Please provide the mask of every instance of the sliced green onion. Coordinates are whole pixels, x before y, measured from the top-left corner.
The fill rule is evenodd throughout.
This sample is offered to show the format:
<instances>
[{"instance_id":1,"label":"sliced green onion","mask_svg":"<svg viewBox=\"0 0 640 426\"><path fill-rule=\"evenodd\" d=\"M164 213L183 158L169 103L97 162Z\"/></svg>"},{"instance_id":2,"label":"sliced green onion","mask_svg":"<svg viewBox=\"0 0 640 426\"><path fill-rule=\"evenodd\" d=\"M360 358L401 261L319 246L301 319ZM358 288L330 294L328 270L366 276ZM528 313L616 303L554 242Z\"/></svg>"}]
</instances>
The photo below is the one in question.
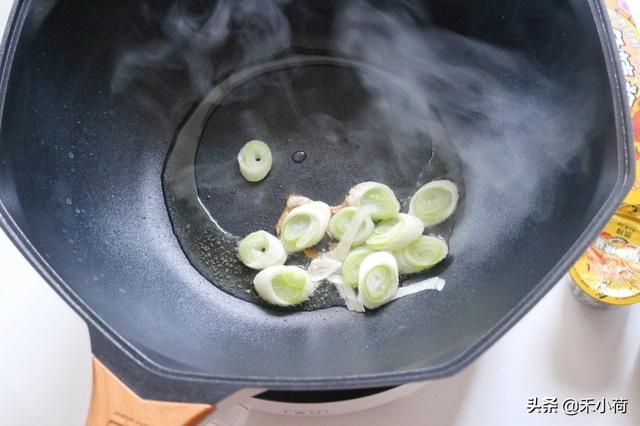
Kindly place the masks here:
<instances>
[{"instance_id":1,"label":"sliced green onion","mask_svg":"<svg viewBox=\"0 0 640 426\"><path fill-rule=\"evenodd\" d=\"M325 279L333 284L338 292L345 302L346 307L350 310L358 312L365 312L364 305L358 300L353 287L345 283L342 276L333 272L340 269L342 263L325 255L311 261L308 268L308 273L312 281L316 283Z\"/></svg>"},{"instance_id":2,"label":"sliced green onion","mask_svg":"<svg viewBox=\"0 0 640 426\"><path fill-rule=\"evenodd\" d=\"M440 238L423 235L417 240L413 242L403 249L394 253L398 264L400 274L417 273L432 267L444 259L448 253L448 247L446 242Z\"/></svg>"},{"instance_id":3,"label":"sliced green onion","mask_svg":"<svg viewBox=\"0 0 640 426\"><path fill-rule=\"evenodd\" d=\"M309 265L308 270L313 281L319 281L328 277L341 268L343 262L348 255L356 235L356 231L360 226L368 217L368 213L362 209L356 209L355 215L348 225L343 237L334 249L312 260Z\"/></svg>"},{"instance_id":4,"label":"sliced green onion","mask_svg":"<svg viewBox=\"0 0 640 426\"><path fill-rule=\"evenodd\" d=\"M365 312L365 308L362 302L358 298L353 287L344 283L342 276L335 274L328 276L327 280L332 283L333 283L339 294L345 302L347 309L357 312Z\"/></svg>"},{"instance_id":5,"label":"sliced green onion","mask_svg":"<svg viewBox=\"0 0 640 426\"><path fill-rule=\"evenodd\" d=\"M257 182L265 178L272 166L272 155L268 145L259 140L251 140L244 145L239 152L237 158L242 176L249 182Z\"/></svg>"},{"instance_id":6,"label":"sliced green onion","mask_svg":"<svg viewBox=\"0 0 640 426\"><path fill-rule=\"evenodd\" d=\"M346 207L339 210L338 212L334 214L329 223L328 232L333 239L338 241L341 240L352 221L356 213L357 209L356 207ZM352 245L355 246L364 243L372 233L374 228L374 224L370 217L366 217L364 221L359 228L354 241Z\"/></svg>"},{"instance_id":7,"label":"sliced green onion","mask_svg":"<svg viewBox=\"0 0 640 426\"><path fill-rule=\"evenodd\" d=\"M284 210L282 212L276 224L275 228L278 235L280 234L284 220L290 212L291 210L304 204L312 202L312 200L307 197L301 195L295 194L290 194L287 199Z\"/></svg>"},{"instance_id":8,"label":"sliced green onion","mask_svg":"<svg viewBox=\"0 0 640 426\"><path fill-rule=\"evenodd\" d=\"M380 222L375 228L372 235L366 242L366 246L373 250L379 250L396 251L404 248L419 238L424 230L424 226L421 220L413 216L401 213L397 217Z\"/></svg>"},{"instance_id":9,"label":"sliced green onion","mask_svg":"<svg viewBox=\"0 0 640 426\"><path fill-rule=\"evenodd\" d=\"M436 180L428 183L420 188L413 196L410 202L409 213L421 219L426 227L431 227L441 223L451 216L456 208L459 197L457 186L452 182L448 180Z\"/></svg>"},{"instance_id":10,"label":"sliced green onion","mask_svg":"<svg viewBox=\"0 0 640 426\"><path fill-rule=\"evenodd\" d=\"M316 282L324 280L330 276L342 266L341 262L337 261L326 256L320 256L311 261L307 269L307 271L312 281Z\"/></svg>"},{"instance_id":11,"label":"sliced green onion","mask_svg":"<svg viewBox=\"0 0 640 426\"><path fill-rule=\"evenodd\" d=\"M325 235L331 215L330 207L326 203L315 201L304 204L292 209L284 219L280 231L280 238L285 248L289 252L296 252L301 251L318 243Z\"/></svg>"},{"instance_id":12,"label":"sliced green onion","mask_svg":"<svg viewBox=\"0 0 640 426\"><path fill-rule=\"evenodd\" d=\"M364 222L368 219L370 219L369 214L364 208L358 208L352 219L346 229L344 234L339 242L334 249L327 253L326 256L338 261L342 263L349 253L355 240L358 231Z\"/></svg>"},{"instance_id":13,"label":"sliced green onion","mask_svg":"<svg viewBox=\"0 0 640 426\"><path fill-rule=\"evenodd\" d=\"M364 312L364 305L358 300L354 290L351 286L346 284L341 276L335 273L343 266L343 261L348 255L357 231L367 218L370 220L368 213L363 209L356 209L354 216L347 226L342 239L334 249L326 253L311 261L308 267L308 271L312 281L316 282L326 279L333 283L342 298L343 298L348 309L359 312ZM357 270L356 272L356 286L357 284Z\"/></svg>"},{"instance_id":14,"label":"sliced green onion","mask_svg":"<svg viewBox=\"0 0 640 426\"><path fill-rule=\"evenodd\" d=\"M351 188L346 200L349 206L364 207L368 212L373 220L384 220L396 217L400 209L400 205L393 191L387 186L383 184L375 182L364 182Z\"/></svg>"},{"instance_id":15,"label":"sliced green onion","mask_svg":"<svg viewBox=\"0 0 640 426\"><path fill-rule=\"evenodd\" d=\"M376 252L366 257L361 264L359 272L358 289L358 299L369 309L374 309L384 304L393 299L398 289L399 282L397 264L394 256L387 252Z\"/></svg>"},{"instance_id":16,"label":"sliced green onion","mask_svg":"<svg viewBox=\"0 0 640 426\"><path fill-rule=\"evenodd\" d=\"M373 251L365 247L359 247L352 251L347 257L342 265L342 275L344 283L354 287L358 286L359 271L361 264L365 258L373 253Z\"/></svg>"},{"instance_id":17,"label":"sliced green onion","mask_svg":"<svg viewBox=\"0 0 640 426\"><path fill-rule=\"evenodd\" d=\"M434 277L423 280L406 284L399 288L393 300L427 290L433 290L442 291L445 284L445 280L439 277Z\"/></svg>"},{"instance_id":18,"label":"sliced green onion","mask_svg":"<svg viewBox=\"0 0 640 426\"><path fill-rule=\"evenodd\" d=\"M280 240L267 232L261 230L250 234L240 241L238 248L238 254L241 261L250 268L259 270L271 266L284 264L287 258L287 254Z\"/></svg>"},{"instance_id":19,"label":"sliced green onion","mask_svg":"<svg viewBox=\"0 0 640 426\"><path fill-rule=\"evenodd\" d=\"M315 290L315 286L309 277L308 273L299 267L295 266L276 265L265 268L256 275L253 281L254 287L260 297L272 304L282 306L289 306L301 303L307 299Z\"/></svg>"}]
</instances>

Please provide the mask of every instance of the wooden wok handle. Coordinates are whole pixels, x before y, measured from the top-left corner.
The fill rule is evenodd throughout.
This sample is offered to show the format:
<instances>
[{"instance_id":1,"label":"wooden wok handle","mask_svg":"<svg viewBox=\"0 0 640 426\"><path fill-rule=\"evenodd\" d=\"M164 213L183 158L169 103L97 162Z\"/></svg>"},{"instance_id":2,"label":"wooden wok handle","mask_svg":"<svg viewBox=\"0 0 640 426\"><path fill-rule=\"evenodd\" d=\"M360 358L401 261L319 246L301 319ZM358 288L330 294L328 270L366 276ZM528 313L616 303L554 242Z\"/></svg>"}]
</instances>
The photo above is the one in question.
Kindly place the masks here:
<instances>
[{"instance_id":1,"label":"wooden wok handle","mask_svg":"<svg viewBox=\"0 0 640 426\"><path fill-rule=\"evenodd\" d=\"M145 400L139 397L106 368L98 359L93 357L93 383L90 407L85 426L196 426L215 410L215 406L204 404L193 404Z\"/></svg>"}]
</instances>

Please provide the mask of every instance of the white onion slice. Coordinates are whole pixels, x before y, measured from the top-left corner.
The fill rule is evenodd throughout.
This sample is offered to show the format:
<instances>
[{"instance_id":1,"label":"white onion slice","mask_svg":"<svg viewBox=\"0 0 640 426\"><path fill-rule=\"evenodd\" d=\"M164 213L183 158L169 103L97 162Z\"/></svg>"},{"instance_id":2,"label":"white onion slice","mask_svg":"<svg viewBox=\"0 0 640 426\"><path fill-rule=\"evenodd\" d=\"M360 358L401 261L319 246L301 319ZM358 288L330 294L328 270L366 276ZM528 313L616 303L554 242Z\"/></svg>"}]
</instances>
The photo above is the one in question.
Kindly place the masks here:
<instances>
[{"instance_id":1,"label":"white onion slice","mask_svg":"<svg viewBox=\"0 0 640 426\"><path fill-rule=\"evenodd\" d=\"M413 294L423 291L428 290L433 290L442 291L446 283L444 279L437 277L427 279L405 285L399 288L393 300Z\"/></svg>"},{"instance_id":2,"label":"white onion slice","mask_svg":"<svg viewBox=\"0 0 640 426\"><path fill-rule=\"evenodd\" d=\"M271 304L282 306L292 306L304 302L312 294L316 287L305 270L296 266L277 265L267 267L261 271L255 276L253 281L254 287L259 296Z\"/></svg>"},{"instance_id":3,"label":"white onion slice","mask_svg":"<svg viewBox=\"0 0 640 426\"><path fill-rule=\"evenodd\" d=\"M312 260L308 266L307 271L309 274L312 281L318 282L323 280L327 278L340 268L342 264L340 262L325 256L321 256Z\"/></svg>"},{"instance_id":4,"label":"white onion slice","mask_svg":"<svg viewBox=\"0 0 640 426\"><path fill-rule=\"evenodd\" d=\"M366 246L373 250L379 250L396 251L404 248L419 238L424 230L424 226L421 220L413 216L401 213L397 217L380 222L376 227L372 235L366 242Z\"/></svg>"},{"instance_id":5,"label":"white onion slice","mask_svg":"<svg viewBox=\"0 0 640 426\"><path fill-rule=\"evenodd\" d=\"M242 176L249 182L257 182L265 178L271 169L272 165L272 155L270 149L264 142L257 140L251 140L244 145L239 152L237 158Z\"/></svg>"},{"instance_id":6,"label":"white onion slice","mask_svg":"<svg viewBox=\"0 0 640 426\"><path fill-rule=\"evenodd\" d=\"M280 240L267 232L262 230L251 233L241 240L238 246L238 255L241 261L248 267L253 269L260 270L270 266L284 264L287 258L287 254Z\"/></svg>"},{"instance_id":7,"label":"white onion slice","mask_svg":"<svg viewBox=\"0 0 640 426\"><path fill-rule=\"evenodd\" d=\"M363 182L351 188L347 196L346 201L349 206L360 207L365 208L373 220L384 220L396 217L400 209L400 205L393 191L386 185L376 182Z\"/></svg>"},{"instance_id":8,"label":"white onion slice","mask_svg":"<svg viewBox=\"0 0 640 426\"><path fill-rule=\"evenodd\" d=\"M327 253L311 261L308 268L313 281L319 282L323 279L327 279L334 284L340 295L343 298L348 309L359 312L364 312L364 305L358 299L353 289L345 284L341 276L334 273L342 267L342 262L347 256L359 229L362 223L369 218L368 213L363 209L358 209L346 230L343 237L335 248Z\"/></svg>"},{"instance_id":9,"label":"white onion slice","mask_svg":"<svg viewBox=\"0 0 640 426\"><path fill-rule=\"evenodd\" d=\"M398 263L399 273L404 274L415 273L423 271L432 267L446 258L448 251L447 243L442 239L431 236L421 235L419 239L411 243L403 249L393 253Z\"/></svg>"},{"instance_id":10,"label":"white onion slice","mask_svg":"<svg viewBox=\"0 0 640 426\"><path fill-rule=\"evenodd\" d=\"M376 252L366 257L361 264L359 272L358 298L367 309L374 309L392 300L398 289L399 281L397 264L394 256L387 252Z\"/></svg>"},{"instance_id":11,"label":"white onion slice","mask_svg":"<svg viewBox=\"0 0 640 426\"><path fill-rule=\"evenodd\" d=\"M343 262L350 252L358 232L363 222L365 222L369 216L365 209L359 208L356 212L345 232L345 233L340 241L334 249L327 253L327 256L340 262Z\"/></svg>"},{"instance_id":12,"label":"white onion slice","mask_svg":"<svg viewBox=\"0 0 640 426\"><path fill-rule=\"evenodd\" d=\"M331 218L328 229L328 233L330 237L337 241L341 240L353 219L357 211L357 207L346 207L337 211ZM352 246L356 246L365 242L371 235L374 229L374 223L368 215L360 227L353 242Z\"/></svg>"},{"instance_id":13,"label":"white onion slice","mask_svg":"<svg viewBox=\"0 0 640 426\"><path fill-rule=\"evenodd\" d=\"M367 213L361 209L357 210L342 239L334 249L326 253L311 261L308 268L312 275L314 281L319 281L326 278L340 268L343 261L347 256L360 224L367 218Z\"/></svg>"},{"instance_id":14,"label":"white onion slice","mask_svg":"<svg viewBox=\"0 0 640 426\"><path fill-rule=\"evenodd\" d=\"M330 207L324 202L313 201L301 205L292 209L286 216L283 221L280 231L280 238L285 248L289 252L294 252L301 251L318 243L325 235L331 215Z\"/></svg>"},{"instance_id":15,"label":"white onion slice","mask_svg":"<svg viewBox=\"0 0 640 426\"><path fill-rule=\"evenodd\" d=\"M328 276L328 281L334 284L339 294L343 299L347 308L352 311L359 312L365 312L365 307L363 303L359 300L354 290L354 288L344 283L342 276L335 274Z\"/></svg>"},{"instance_id":16,"label":"white onion slice","mask_svg":"<svg viewBox=\"0 0 640 426\"><path fill-rule=\"evenodd\" d=\"M362 263L365 258L373 253L373 251L365 247L359 247L350 252L349 254L342 264L342 278L345 283L353 287L358 287L359 270Z\"/></svg>"},{"instance_id":17,"label":"white onion slice","mask_svg":"<svg viewBox=\"0 0 640 426\"><path fill-rule=\"evenodd\" d=\"M459 197L457 186L452 182L448 180L437 180L428 183L421 187L413 196L410 202L409 210L409 214L420 218L423 222L425 227L431 227L439 224L443 222L452 215L456 208Z\"/></svg>"}]
</instances>

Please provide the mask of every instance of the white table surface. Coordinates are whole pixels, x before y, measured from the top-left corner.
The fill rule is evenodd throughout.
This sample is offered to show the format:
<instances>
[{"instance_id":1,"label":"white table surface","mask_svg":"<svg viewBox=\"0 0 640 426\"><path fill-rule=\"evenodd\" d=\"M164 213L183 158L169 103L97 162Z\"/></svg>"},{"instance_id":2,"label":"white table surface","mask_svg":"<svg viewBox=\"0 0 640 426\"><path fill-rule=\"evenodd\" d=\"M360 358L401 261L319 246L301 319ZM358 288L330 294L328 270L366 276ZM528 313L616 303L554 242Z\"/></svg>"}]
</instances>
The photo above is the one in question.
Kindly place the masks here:
<instances>
[{"instance_id":1,"label":"white table surface","mask_svg":"<svg viewBox=\"0 0 640 426\"><path fill-rule=\"evenodd\" d=\"M564 283L560 283L495 345L468 368L454 377L438 381L401 402L400 411L406 413L398 424L432 425L604 425L613 426L640 425L640 305L625 309L597 310L575 301ZM0 285L0 424L15 426L82 426L89 399L91 372L86 328L78 316L60 300L22 257L5 235L0 233L0 266L2 273ZM629 402L627 414L581 414L571 417L561 414L526 414L527 399L532 397L582 398L627 398ZM11 1L0 0L0 31L6 21ZM631 6L640 13L640 0L630 0ZM375 421L369 421L366 426L376 426Z\"/></svg>"}]
</instances>

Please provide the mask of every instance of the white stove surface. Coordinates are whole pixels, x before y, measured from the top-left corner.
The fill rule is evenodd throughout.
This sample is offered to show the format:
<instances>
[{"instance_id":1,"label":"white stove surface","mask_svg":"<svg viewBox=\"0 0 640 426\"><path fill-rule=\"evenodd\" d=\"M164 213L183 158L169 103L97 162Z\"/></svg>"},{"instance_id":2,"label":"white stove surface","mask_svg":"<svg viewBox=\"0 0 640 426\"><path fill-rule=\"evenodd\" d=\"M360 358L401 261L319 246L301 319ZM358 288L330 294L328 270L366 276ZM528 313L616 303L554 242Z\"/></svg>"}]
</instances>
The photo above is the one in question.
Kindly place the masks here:
<instances>
[{"instance_id":1,"label":"white stove surface","mask_svg":"<svg viewBox=\"0 0 640 426\"><path fill-rule=\"evenodd\" d=\"M418 425L532 425L628 426L640 424L640 305L625 309L598 310L585 306L573 299L565 282L561 282L528 314L497 343L468 368L451 378L435 381L412 395L366 412L334 419L336 424L357 426ZM4 371L0 371L0 423L15 426L83 426L89 401L91 381L90 353L86 328L83 322L46 284L19 253L5 235L0 232L0 269L3 273L0 289L0 364ZM615 414L609 409L606 414L580 413L573 416L562 414L562 402L566 399L594 398L596 402L604 397L609 401L616 397L628 400L627 414ZM528 399L537 397L541 403L545 397L557 398L560 406L557 414L527 414ZM327 419L291 417L289 422L262 416L259 425L328 425ZM10 0L0 0L0 32L4 26L11 4ZM640 0L630 0L631 6L640 12ZM257 420L250 417L248 423L255 426Z\"/></svg>"}]
</instances>

